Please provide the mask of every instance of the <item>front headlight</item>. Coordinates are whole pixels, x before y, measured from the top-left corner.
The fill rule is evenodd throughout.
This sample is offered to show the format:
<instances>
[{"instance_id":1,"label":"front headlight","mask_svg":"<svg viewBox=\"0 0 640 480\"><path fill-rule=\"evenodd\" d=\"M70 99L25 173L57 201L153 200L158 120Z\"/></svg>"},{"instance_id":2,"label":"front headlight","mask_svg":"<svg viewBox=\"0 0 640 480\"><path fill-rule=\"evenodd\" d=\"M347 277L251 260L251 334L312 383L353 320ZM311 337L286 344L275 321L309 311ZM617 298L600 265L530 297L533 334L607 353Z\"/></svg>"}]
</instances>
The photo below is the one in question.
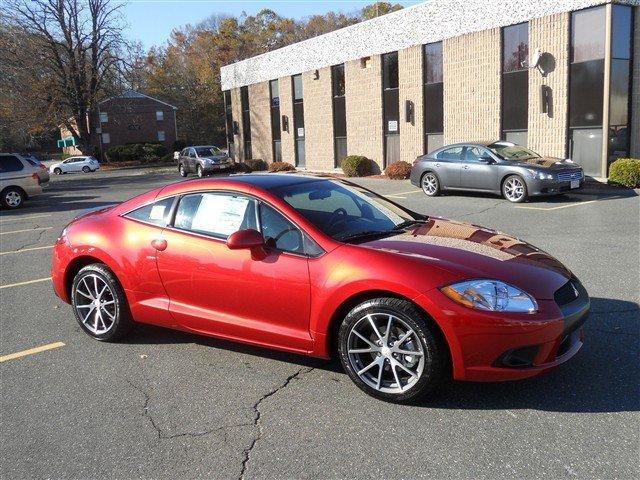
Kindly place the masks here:
<instances>
[{"instance_id":1,"label":"front headlight","mask_svg":"<svg viewBox=\"0 0 640 480\"><path fill-rule=\"evenodd\" d=\"M529 173L532 178L536 178L542 180L551 180L554 178L552 174L533 169L528 169L527 167L527 172Z\"/></svg>"},{"instance_id":2,"label":"front headlight","mask_svg":"<svg viewBox=\"0 0 640 480\"><path fill-rule=\"evenodd\" d=\"M537 311L538 307L534 298L516 287L497 280L483 279L465 281L442 287L441 291L452 300L462 305L479 310L501 312L533 313Z\"/></svg>"}]
</instances>

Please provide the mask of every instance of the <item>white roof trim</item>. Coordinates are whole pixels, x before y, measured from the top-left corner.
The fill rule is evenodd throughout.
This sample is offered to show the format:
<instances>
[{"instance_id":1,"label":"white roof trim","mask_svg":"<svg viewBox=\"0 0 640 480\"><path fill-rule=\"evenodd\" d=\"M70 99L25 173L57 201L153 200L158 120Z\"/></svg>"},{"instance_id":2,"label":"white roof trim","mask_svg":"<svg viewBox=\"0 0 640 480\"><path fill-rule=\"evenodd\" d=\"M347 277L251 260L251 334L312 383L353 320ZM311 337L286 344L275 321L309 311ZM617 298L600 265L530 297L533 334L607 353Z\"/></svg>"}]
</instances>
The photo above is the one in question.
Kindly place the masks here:
<instances>
[{"instance_id":1,"label":"white roof trim","mask_svg":"<svg viewBox=\"0 0 640 480\"><path fill-rule=\"evenodd\" d=\"M610 0L429 0L429 1L272 51L221 68L221 79L222 91L342 63L364 57L403 49L416 45L440 41L444 39L493 28L516 24L544 16L571 11L612 2ZM640 5L640 0L616 0L617 3Z\"/></svg>"}]
</instances>

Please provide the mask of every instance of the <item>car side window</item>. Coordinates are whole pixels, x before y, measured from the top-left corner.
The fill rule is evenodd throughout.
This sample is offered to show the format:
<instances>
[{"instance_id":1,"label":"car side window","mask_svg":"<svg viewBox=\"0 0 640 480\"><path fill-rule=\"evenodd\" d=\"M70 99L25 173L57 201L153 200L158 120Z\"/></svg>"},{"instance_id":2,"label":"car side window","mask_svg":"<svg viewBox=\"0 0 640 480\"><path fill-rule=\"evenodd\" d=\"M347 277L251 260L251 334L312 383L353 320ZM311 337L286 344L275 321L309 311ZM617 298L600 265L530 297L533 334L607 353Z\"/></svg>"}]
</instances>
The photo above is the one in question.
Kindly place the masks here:
<instances>
[{"instance_id":1,"label":"car side window","mask_svg":"<svg viewBox=\"0 0 640 480\"><path fill-rule=\"evenodd\" d=\"M169 223L171 207L174 201L174 197L170 197L165 199L146 205L130 212L125 215L126 217L164 227Z\"/></svg>"},{"instance_id":2,"label":"car side window","mask_svg":"<svg viewBox=\"0 0 640 480\"><path fill-rule=\"evenodd\" d=\"M300 254L304 254L304 238L301 230L271 206L261 203L259 208L261 232L267 245L278 250Z\"/></svg>"},{"instance_id":3,"label":"car side window","mask_svg":"<svg viewBox=\"0 0 640 480\"><path fill-rule=\"evenodd\" d=\"M460 161L461 159L463 148L462 146L456 146L440 151L436 156L437 159L443 160Z\"/></svg>"},{"instance_id":4,"label":"car side window","mask_svg":"<svg viewBox=\"0 0 640 480\"><path fill-rule=\"evenodd\" d=\"M194 149L189 149L189 156L193 158L197 157L196 156L196 153Z\"/></svg>"},{"instance_id":5,"label":"car side window","mask_svg":"<svg viewBox=\"0 0 640 480\"><path fill-rule=\"evenodd\" d=\"M9 172L20 171L24 169L24 165L16 156L10 155L2 155L0 158L0 172Z\"/></svg>"},{"instance_id":6,"label":"car side window","mask_svg":"<svg viewBox=\"0 0 640 480\"><path fill-rule=\"evenodd\" d=\"M484 156L489 156L487 151L476 146L466 148L464 158L465 162L474 163L480 163L480 159Z\"/></svg>"},{"instance_id":7,"label":"car side window","mask_svg":"<svg viewBox=\"0 0 640 480\"><path fill-rule=\"evenodd\" d=\"M179 229L212 236L218 238L226 239L230 234L243 229L257 229L257 224L255 210L255 201L245 196L231 193L219 193L208 192L186 195L180 199L176 212L174 227Z\"/></svg>"}]
</instances>

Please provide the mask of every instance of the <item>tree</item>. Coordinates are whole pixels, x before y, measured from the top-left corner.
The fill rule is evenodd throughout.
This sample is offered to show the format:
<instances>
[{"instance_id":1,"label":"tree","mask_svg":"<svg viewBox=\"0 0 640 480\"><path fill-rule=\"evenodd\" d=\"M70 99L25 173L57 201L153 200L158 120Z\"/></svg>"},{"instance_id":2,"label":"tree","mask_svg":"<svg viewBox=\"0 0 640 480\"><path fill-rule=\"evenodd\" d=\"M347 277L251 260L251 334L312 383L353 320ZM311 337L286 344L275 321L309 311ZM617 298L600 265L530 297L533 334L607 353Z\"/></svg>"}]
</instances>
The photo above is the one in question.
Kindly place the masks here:
<instances>
[{"instance_id":1,"label":"tree","mask_svg":"<svg viewBox=\"0 0 640 480\"><path fill-rule=\"evenodd\" d=\"M404 7L400 4L393 4L386 2L376 2L372 4L364 7L363 7L361 11L361 16L363 20L366 20L374 18L402 9Z\"/></svg>"},{"instance_id":2,"label":"tree","mask_svg":"<svg viewBox=\"0 0 640 480\"><path fill-rule=\"evenodd\" d=\"M45 115L51 123L64 125L77 140L78 148L84 153L90 153L90 131L87 121L87 114L92 115L100 101L114 91L121 80L123 69L123 53L126 43L121 34L122 24L119 12L121 4L115 4L110 0L8 0L4 12L10 26L30 38L38 54L38 62L27 62L23 71L33 78L43 78L48 87L45 91L35 92L44 109L38 113Z\"/></svg>"}]
</instances>

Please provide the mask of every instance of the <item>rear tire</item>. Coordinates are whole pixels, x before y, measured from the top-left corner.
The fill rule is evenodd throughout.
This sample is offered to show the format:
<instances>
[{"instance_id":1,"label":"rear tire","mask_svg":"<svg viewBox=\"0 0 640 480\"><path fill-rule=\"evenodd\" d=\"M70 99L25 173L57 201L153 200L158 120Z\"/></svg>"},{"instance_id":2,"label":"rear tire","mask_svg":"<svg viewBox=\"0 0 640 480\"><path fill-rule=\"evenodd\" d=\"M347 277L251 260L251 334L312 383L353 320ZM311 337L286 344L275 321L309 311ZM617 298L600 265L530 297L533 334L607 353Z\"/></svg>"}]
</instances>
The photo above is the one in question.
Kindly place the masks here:
<instances>
[{"instance_id":1,"label":"rear tire","mask_svg":"<svg viewBox=\"0 0 640 480\"><path fill-rule=\"evenodd\" d=\"M185 165L181 163L179 166L179 172L182 177L187 177L188 174L184 166Z\"/></svg>"},{"instance_id":2,"label":"rear tire","mask_svg":"<svg viewBox=\"0 0 640 480\"><path fill-rule=\"evenodd\" d=\"M83 172L86 173L90 173L91 171L91 169L87 166L83 166L82 169Z\"/></svg>"},{"instance_id":3,"label":"rear tire","mask_svg":"<svg viewBox=\"0 0 640 480\"><path fill-rule=\"evenodd\" d=\"M436 174L432 172L427 172L422 176L420 184L423 191L426 195L431 197L436 196L440 193L440 185L439 180Z\"/></svg>"},{"instance_id":4,"label":"rear tire","mask_svg":"<svg viewBox=\"0 0 640 480\"><path fill-rule=\"evenodd\" d=\"M84 266L74 277L71 293L71 298L75 316L81 328L91 337L100 341L116 341L128 333L132 325L132 320L127 300L123 290L114 274L104 264L97 263Z\"/></svg>"},{"instance_id":5,"label":"rear tire","mask_svg":"<svg viewBox=\"0 0 640 480\"><path fill-rule=\"evenodd\" d=\"M339 356L344 369L356 385L370 396L394 403L413 403L438 388L447 375L448 355L447 349L431 321L410 302L402 299L383 297L366 301L352 309L344 319L339 330L338 339ZM372 329L375 325L377 332ZM408 354L415 351L415 355Z\"/></svg>"},{"instance_id":6,"label":"rear tire","mask_svg":"<svg viewBox=\"0 0 640 480\"><path fill-rule=\"evenodd\" d=\"M61 175L62 174L62 170L59 168L55 168L53 172L53 173L57 175Z\"/></svg>"},{"instance_id":7,"label":"rear tire","mask_svg":"<svg viewBox=\"0 0 640 480\"><path fill-rule=\"evenodd\" d=\"M3 207L10 209L16 209L22 207L24 203L26 196L24 192L20 188L16 187L9 187L2 191L2 192L0 201Z\"/></svg>"},{"instance_id":8,"label":"rear tire","mask_svg":"<svg viewBox=\"0 0 640 480\"><path fill-rule=\"evenodd\" d=\"M502 194L505 199L513 203L521 203L527 200L528 195L526 183L523 178L518 175L510 175L502 182Z\"/></svg>"}]
</instances>

